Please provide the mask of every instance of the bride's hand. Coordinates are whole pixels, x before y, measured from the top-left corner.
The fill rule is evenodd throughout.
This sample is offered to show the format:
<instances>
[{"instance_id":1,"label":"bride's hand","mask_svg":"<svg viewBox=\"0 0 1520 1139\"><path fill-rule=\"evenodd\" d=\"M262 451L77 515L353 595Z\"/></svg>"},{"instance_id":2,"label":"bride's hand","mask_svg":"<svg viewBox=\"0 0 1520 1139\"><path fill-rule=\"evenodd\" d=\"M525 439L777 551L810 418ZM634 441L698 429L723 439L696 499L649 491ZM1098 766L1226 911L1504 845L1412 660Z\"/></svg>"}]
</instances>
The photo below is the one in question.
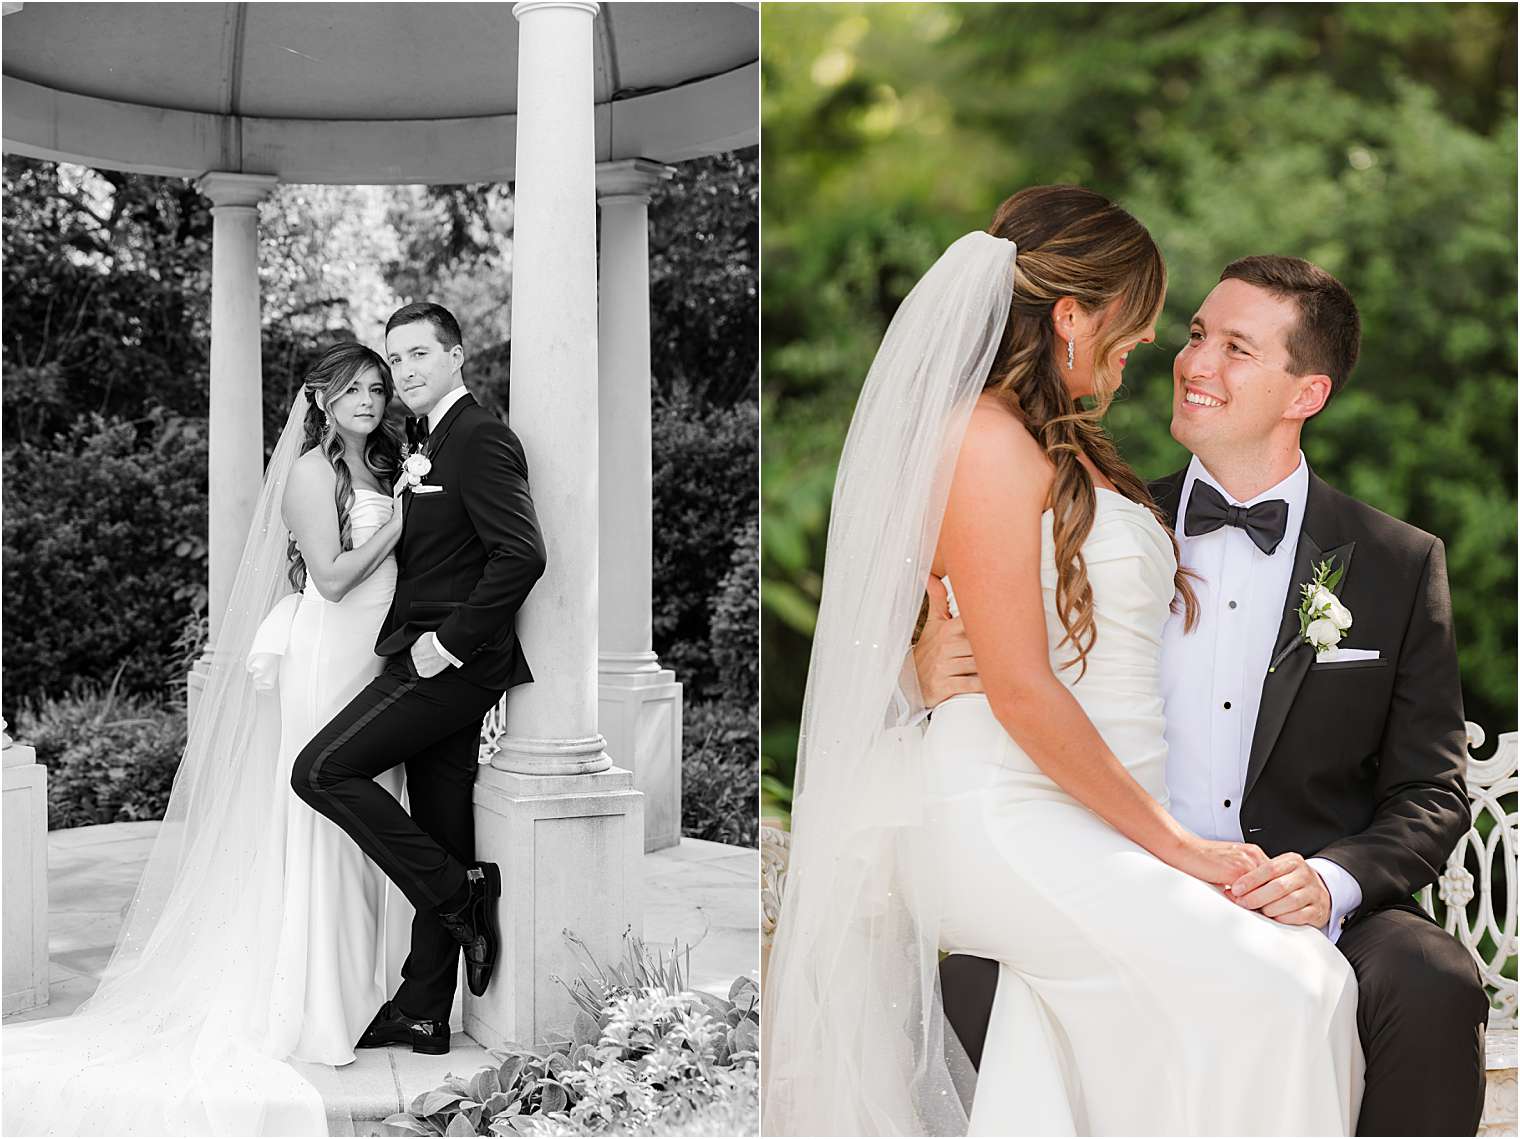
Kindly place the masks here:
<instances>
[{"instance_id":1,"label":"bride's hand","mask_svg":"<svg viewBox=\"0 0 1520 1139\"><path fill-rule=\"evenodd\" d=\"M1228 886L1249 871L1268 861L1265 852L1253 844L1211 840L1190 836L1184 843L1178 856L1170 861L1173 866L1194 877L1215 885Z\"/></svg>"}]
</instances>

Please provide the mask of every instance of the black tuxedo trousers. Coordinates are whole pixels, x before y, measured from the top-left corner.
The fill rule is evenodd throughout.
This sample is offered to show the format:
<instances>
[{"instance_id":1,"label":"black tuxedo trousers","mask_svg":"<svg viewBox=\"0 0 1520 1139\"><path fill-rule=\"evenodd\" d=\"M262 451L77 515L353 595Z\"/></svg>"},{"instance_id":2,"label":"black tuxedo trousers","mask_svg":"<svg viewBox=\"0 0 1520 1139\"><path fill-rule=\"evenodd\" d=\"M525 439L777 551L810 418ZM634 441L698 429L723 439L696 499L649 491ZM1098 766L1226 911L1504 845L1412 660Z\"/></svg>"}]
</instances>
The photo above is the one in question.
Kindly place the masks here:
<instances>
[{"instance_id":1,"label":"black tuxedo trousers","mask_svg":"<svg viewBox=\"0 0 1520 1139\"><path fill-rule=\"evenodd\" d=\"M502 693L470 682L452 668L430 678L419 678L406 652L388 659L385 670L308 744L296 761L292 784L300 798L344 829L369 858L398 886L415 908L410 949L394 1001L404 1014L419 1019L448 1020L456 987L459 947L437 918L436 909L461 891L474 853L473 785L477 774L482 722ZM400 756L404 765L410 813L374 778L396 766Z\"/></svg>"},{"instance_id":2,"label":"black tuxedo trousers","mask_svg":"<svg viewBox=\"0 0 1520 1139\"><path fill-rule=\"evenodd\" d=\"M1444 553L1441 541L1340 493L1311 473L1298 548L1280 547L1274 556L1294 558L1293 584L1285 600L1273 671L1265 679L1239 816L1246 838L1273 856L1289 851L1328 858L1352 874L1362 891L1362 903L1342 927L1337 943L1358 979L1358 1026L1367 1065L1359 1135L1472 1135L1480 1124L1485 1080L1483 1036L1489 1004L1470 953L1414 905L1411 896L1434 879L1471 822L1465 787L1465 731ZM1298 636L1297 589L1319 561L1331 557L1346 572L1336 592L1355 617L1346 646L1378 650L1378 661L1320 665ZM940 967L944 1014L972 1058L979 1063L996 985L995 962L953 954ZM1185 471L1150 485L1155 502L1175 525ZM1293 1095L1262 1071L1263 1095Z\"/></svg>"}]
</instances>

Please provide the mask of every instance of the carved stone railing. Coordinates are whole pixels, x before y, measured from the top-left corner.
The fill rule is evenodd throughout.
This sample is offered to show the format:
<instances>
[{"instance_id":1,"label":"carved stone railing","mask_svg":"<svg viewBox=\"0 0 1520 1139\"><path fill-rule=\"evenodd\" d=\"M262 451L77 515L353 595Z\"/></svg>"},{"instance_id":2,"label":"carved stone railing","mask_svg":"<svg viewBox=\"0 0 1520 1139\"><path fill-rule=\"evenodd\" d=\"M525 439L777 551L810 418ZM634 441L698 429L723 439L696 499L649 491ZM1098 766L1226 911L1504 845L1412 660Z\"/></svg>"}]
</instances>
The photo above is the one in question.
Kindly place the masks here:
<instances>
[{"instance_id":1,"label":"carved stone railing","mask_svg":"<svg viewBox=\"0 0 1520 1139\"><path fill-rule=\"evenodd\" d=\"M1467 785L1473 811L1473 824L1457 845L1436 885L1422 890L1417 899L1473 955L1492 1005L1487 1036L1487 1098L1480 1135L1516 1134L1516 981L1502 975L1507 963L1517 955L1516 898L1517 813L1514 804L1520 755L1520 736L1513 732L1501 735L1495 754L1484 761L1468 756ZM791 836L769 820L761 828L762 982L785 885ZM1481 726L1468 722L1468 750L1481 747L1486 737ZM1445 917L1438 911L1434 900L1439 899Z\"/></svg>"}]
</instances>

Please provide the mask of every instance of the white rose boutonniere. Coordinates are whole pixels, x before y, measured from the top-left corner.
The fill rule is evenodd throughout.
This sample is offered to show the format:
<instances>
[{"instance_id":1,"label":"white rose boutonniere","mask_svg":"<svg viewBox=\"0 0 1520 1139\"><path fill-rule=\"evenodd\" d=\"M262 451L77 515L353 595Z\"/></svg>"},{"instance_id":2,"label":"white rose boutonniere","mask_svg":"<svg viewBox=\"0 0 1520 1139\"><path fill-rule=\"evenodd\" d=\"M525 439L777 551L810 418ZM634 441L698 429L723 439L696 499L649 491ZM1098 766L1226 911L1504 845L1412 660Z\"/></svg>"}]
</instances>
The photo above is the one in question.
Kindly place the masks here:
<instances>
[{"instance_id":1,"label":"white rose boutonniere","mask_svg":"<svg viewBox=\"0 0 1520 1139\"><path fill-rule=\"evenodd\" d=\"M421 484L431 470L431 463L429 458L419 451L408 455L403 462L401 476L404 489L409 491Z\"/></svg>"},{"instance_id":2,"label":"white rose boutonniere","mask_svg":"<svg viewBox=\"0 0 1520 1139\"><path fill-rule=\"evenodd\" d=\"M1312 580L1300 585L1302 600L1298 608L1300 627L1300 641L1309 645L1319 654L1335 649L1353 623L1352 614L1334 593L1343 576L1344 567L1333 567L1333 559L1327 559L1316 566ZM1268 671L1272 673L1294 646L1289 646L1272 664Z\"/></svg>"},{"instance_id":3,"label":"white rose boutonniere","mask_svg":"<svg viewBox=\"0 0 1520 1139\"><path fill-rule=\"evenodd\" d=\"M1332 568L1332 560L1328 559L1317 566L1312 581L1301 586L1303 600L1298 608L1301 636L1318 652L1324 652L1336 647L1352 624L1351 614L1333 592L1343 576L1344 567Z\"/></svg>"}]
</instances>

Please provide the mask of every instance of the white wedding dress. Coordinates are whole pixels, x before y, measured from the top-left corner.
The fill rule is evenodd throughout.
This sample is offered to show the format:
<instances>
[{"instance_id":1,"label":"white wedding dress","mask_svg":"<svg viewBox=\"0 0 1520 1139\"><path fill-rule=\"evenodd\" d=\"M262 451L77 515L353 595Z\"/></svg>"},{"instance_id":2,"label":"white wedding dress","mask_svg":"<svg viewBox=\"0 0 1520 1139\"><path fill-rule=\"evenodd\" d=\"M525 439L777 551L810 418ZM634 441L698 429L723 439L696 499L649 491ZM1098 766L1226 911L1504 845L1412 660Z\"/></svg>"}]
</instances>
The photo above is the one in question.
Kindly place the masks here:
<instances>
[{"instance_id":1,"label":"white wedding dress","mask_svg":"<svg viewBox=\"0 0 1520 1139\"><path fill-rule=\"evenodd\" d=\"M395 588L396 564L392 555L337 603L324 600L309 580L302 595L285 597L259 628L249 659L263 709L234 762L255 767L246 773L249 803L267 802L245 898L177 886L159 926L195 933L142 951L142 964L115 977L75 1016L6 1027L3 1038L5 1135L324 1135L347 1121L329 1121L321 1092L335 1066L354 1061L354 1044L395 984L410 935L412 908L342 831L299 801L289 787L292 766L303 745L379 672L382 663L372 650ZM357 487L350 515L354 546L363 545L391 516L391 496ZM400 767L381 779L394 794L402 795Z\"/></svg>"},{"instance_id":2,"label":"white wedding dress","mask_svg":"<svg viewBox=\"0 0 1520 1139\"><path fill-rule=\"evenodd\" d=\"M345 832L290 794L282 829L285 851L283 923L270 989L268 1037L270 1052L320 1064L343 1065L355 1059L353 1046L387 996L399 984L399 967L409 941L413 908ZM338 602L325 601L309 578L296 610L278 674L282 737L275 778L287 786L301 748L376 677L382 663L372 650L394 594L397 570L393 554ZM353 547L362 546L390 517L393 499L387 494L356 487L350 518ZM404 769L398 765L375 780L402 800Z\"/></svg>"},{"instance_id":3,"label":"white wedding dress","mask_svg":"<svg viewBox=\"0 0 1520 1139\"><path fill-rule=\"evenodd\" d=\"M1001 973L970 1114L971 1135L1352 1135L1363 1082L1353 972L1321 931L1284 926L1235 905L1213 887L1172 868L1126 839L1062 791L1007 735L982 695L962 695L936 707L923 746L939 785L929 808L930 846L937 851L942 949L998 960ZM1098 633L1083 677L1059 664L1072 656L1056 613L1051 512L1044 515L1041 570L1052 659L1065 683L1126 769L1164 805L1167 800L1158 653L1174 590L1175 564L1169 537L1147 508L1100 488L1093 528L1082 548L1094 594Z\"/></svg>"}]
</instances>

